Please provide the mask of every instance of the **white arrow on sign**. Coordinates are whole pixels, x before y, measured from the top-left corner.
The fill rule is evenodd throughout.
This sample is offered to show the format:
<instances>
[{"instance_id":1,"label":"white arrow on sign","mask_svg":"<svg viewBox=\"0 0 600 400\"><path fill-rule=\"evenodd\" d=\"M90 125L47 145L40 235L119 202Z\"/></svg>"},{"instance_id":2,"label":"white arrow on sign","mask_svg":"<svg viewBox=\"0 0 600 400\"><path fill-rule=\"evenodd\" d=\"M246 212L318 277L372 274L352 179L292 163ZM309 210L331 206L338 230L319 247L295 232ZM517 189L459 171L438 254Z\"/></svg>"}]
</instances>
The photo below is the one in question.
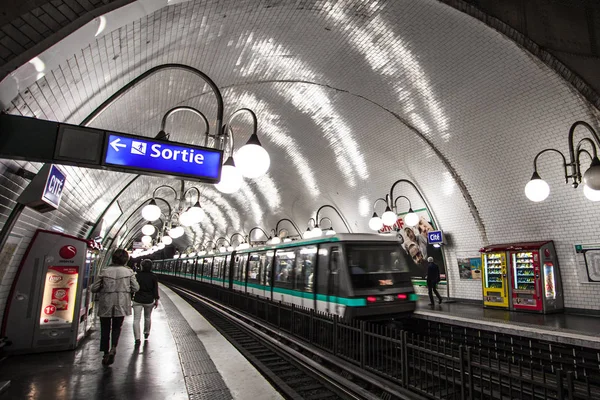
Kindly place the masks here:
<instances>
[{"instance_id":1,"label":"white arrow on sign","mask_svg":"<svg viewBox=\"0 0 600 400\"><path fill-rule=\"evenodd\" d=\"M120 144L120 138L116 138L116 139L111 142L110 141L110 146L117 152L118 152L120 147L126 148L126 144Z\"/></svg>"}]
</instances>

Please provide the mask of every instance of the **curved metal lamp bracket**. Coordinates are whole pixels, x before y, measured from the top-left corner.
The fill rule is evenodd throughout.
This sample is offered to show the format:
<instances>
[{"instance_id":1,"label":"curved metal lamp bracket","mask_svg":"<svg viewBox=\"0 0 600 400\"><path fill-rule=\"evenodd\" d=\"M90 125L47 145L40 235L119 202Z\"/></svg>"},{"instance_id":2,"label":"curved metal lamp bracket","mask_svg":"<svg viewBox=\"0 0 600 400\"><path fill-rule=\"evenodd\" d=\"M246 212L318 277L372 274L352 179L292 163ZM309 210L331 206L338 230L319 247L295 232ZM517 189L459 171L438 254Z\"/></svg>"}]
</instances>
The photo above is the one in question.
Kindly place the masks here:
<instances>
[{"instance_id":1,"label":"curved metal lamp bracket","mask_svg":"<svg viewBox=\"0 0 600 400\"><path fill-rule=\"evenodd\" d=\"M167 111L163 117L161 123L160 131L164 132L165 130L166 124L168 117L180 111L187 111L192 113L200 117L203 122L205 127L204 138L204 146L208 146L207 145L209 134L209 123L205 115L201 112L195 108L188 106L176 106Z\"/></svg>"},{"instance_id":2,"label":"curved metal lamp bracket","mask_svg":"<svg viewBox=\"0 0 600 400\"><path fill-rule=\"evenodd\" d=\"M252 245L252 233L254 230L258 230L262 231L265 237L268 238L268 234L261 228L257 226L257 227L252 228L249 232L248 237L248 241L249 245Z\"/></svg>"},{"instance_id":3,"label":"curved metal lamp bracket","mask_svg":"<svg viewBox=\"0 0 600 400\"><path fill-rule=\"evenodd\" d=\"M393 183L390 189L389 198L392 199L394 198L393 192L396 186L401 183L405 183L409 185L413 188L420 198L423 203L426 207L437 229L441 229L439 224L435 217L433 210L425 199L423 195L416 185L411 181L407 179L399 179Z\"/></svg>"},{"instance_id":4,"label":"curved metal lamp bracket","mask_svg":"<svg viewBox=\"0 0 600 400\"><path fill-rule=\"evenodd\" d=\"M326 204L326 205L321 206L317 211L315 221L319 221L319 213L322 209L326 208L330 208L335 211L340 218L341 222L342 221L346 228L349 233L351 233L352 232L350 228L341 214L334 206Z\"/></svg>"},{"instance_id":5,"label":"curved metal lamp bracket","mask_svg":"<svg viewBox=\"0 0 600 400\"><path fill-rule=\"evenodd\" d=\"M297 232L300 237L303 238L303 236L296 224L290 219L286 218L281 218L276 224L275 230L277 233L278 235L279 231L279 224L284 221L286 221L290 223L294 228Z\"/></svg>"},{"instance_id":6,"label":"curved metal lamp bracket","mask_svg":"<svg viewBox=\"0 0 600 400\"><path fill-rule=\"evenodd\" d=\"M556 149L552 148L548 148L541 151L536 155L533 162L534 166L534 172L531 179L541 179L541 178L537 171L537 162L539 157L543 154L547 152L554 152L560 154L563 160L563 166L565 179L565 183L568 183L569 178L574 178L574 185L576 185L577 169L574 170L575 174L572 176L568 175L567 167L568 165L565 157L563 153Z\"/></svg>"},{"instance_id":7,"label":"curved metal lamp bracket","mask_svg":"<svg viewBox=\"0 0 600 400\"><path fill-rule=\"evenodd\" d=\"M230 243L233 243L233 238L237 235L241 236L243 241L245 241L246 238L245 237L243 234L237 232L233 234L232 234L229 240ZM242 242L237 242L240 243L244 243Z\"/></svg>"},{"instance_id":8,"label":"curved metal lamp bracket","mask_svg":"<svg viewBox=\"0 0 600 400\"><path fill-rule=\"evenodd\" d=\"M214 93L217 101L216 135L218 136L222 135L222 125L224 109L223 100L222 96L218 87L210 77L201 71L188 65L172 63L173 64L164 64L152 68L140 75L128 83L106 100L87 117L82 121L81 125L86 125L90 123L113 103L122 97L138 84L142 82L154 74L163 70L174 69L180 69L194 74L202 78L207 83Z\"/></svg>"},{"instance_id":9,"label":"curved metal lamp bracket","mask_svg":"<svg viewBox=\"0 0 600 400\"><path fill-rule=\"evenodd\" d=\"M403 198L407 200L409 204L409 210L412 210L412 205L410 200L408 197L401 195L399 196L395 197L397 198L393 201L393 206L394 210L397 210L397 200L401 198Z\"/></svg>"}]
</instances>

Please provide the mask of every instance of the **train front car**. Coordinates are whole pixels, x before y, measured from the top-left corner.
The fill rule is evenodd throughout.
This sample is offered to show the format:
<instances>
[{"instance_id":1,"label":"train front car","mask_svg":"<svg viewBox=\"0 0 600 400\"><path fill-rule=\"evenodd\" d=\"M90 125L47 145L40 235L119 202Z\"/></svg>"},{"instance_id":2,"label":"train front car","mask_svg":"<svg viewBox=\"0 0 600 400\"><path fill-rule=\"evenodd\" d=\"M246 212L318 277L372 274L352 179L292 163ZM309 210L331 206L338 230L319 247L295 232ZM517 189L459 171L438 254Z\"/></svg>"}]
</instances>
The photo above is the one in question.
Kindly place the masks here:
<instances>
[{"instance_id":1,"label":"train front car","mask_svg":"<svg viewBox=\"0 0 600 400\"><path fill-rule=\"evenodd\" d=\"M330 261L333 265L339 263L340 275L340 290L346 291L349 298L353 300L345 308L343 315L348 319L386 319L410 316L415 311L417 296L414 291L406 258L402 256L402 250L396 238L391 236L372 234L354 234L348 235L340 234L340 240L342 244L338 262L333 254Z\"/></svg>"}]
</instances>

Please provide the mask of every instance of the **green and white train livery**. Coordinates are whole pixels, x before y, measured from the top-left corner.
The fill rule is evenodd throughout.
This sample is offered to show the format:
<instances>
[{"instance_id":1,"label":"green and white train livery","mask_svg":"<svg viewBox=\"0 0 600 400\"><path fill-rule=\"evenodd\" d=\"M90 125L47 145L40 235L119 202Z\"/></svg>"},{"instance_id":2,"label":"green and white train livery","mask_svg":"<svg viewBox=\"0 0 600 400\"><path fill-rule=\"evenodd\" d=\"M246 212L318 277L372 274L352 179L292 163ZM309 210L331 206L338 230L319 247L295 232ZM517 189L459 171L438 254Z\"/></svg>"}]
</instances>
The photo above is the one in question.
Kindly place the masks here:
<instances>
[{"instance_id":1,"label":"green and white train livery","mask_svg":"<svg viewBox=\"0 0 600 400\"><path fill-rule=\"evenodd\" d=\"M277 301L294 304L307 308L338 315L345 318L380 319L410 315L415 309L417 297L411 282L408 266L396 238L378 234L338 234L334 236L290 242L210 255L154 261L155 272L183 277L212 284Z\"/></svg>"}]
</instances>

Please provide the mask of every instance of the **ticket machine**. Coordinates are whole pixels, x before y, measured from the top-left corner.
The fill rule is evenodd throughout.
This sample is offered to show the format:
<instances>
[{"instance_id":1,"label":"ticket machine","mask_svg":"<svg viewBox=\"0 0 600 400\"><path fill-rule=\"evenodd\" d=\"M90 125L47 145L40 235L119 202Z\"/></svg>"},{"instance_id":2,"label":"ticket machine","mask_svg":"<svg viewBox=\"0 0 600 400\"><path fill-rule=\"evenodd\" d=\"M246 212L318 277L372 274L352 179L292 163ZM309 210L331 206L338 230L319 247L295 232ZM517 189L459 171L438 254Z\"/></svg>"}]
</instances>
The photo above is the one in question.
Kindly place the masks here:
<instances>
[{"instance_id":1,"label":"ticket machine","mask_svg":"<svg viewBox=\"0 0 600 400\"><path fill-rule=\"evenodd\" d=\"M41 230L37 230L20 264L8 299L2 329L2 335L7 337L13 343L8 350L15 353L25 353L74 349L90 328L93 317L93 304L90 290L95 274L96 251L91 242L57 232Z\"/></svg>"}]
</instances>

